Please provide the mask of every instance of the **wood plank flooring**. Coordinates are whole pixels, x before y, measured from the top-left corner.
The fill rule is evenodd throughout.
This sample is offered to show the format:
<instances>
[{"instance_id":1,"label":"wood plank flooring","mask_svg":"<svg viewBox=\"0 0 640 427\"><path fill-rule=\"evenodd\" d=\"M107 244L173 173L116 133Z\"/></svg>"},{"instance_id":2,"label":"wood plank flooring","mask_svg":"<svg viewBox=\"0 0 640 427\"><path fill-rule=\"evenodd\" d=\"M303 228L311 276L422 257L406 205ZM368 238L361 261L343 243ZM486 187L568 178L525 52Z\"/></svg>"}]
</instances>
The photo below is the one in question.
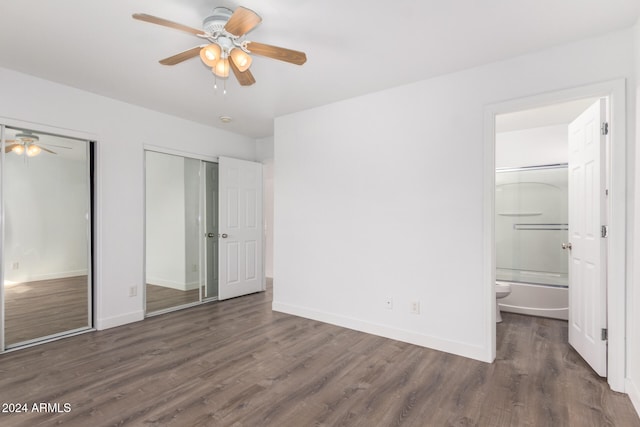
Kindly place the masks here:
<instances>
[{"instance_id":1,"label":"wood plank flooring","mask_svg":"<svg viewBox=\"0 0 640 427\"><path fill-rule=\"evenodd\" d=\"M35 281L5 286L5 343L9 345L89 326L88 309L88 281L87 275L58 279Z\"/></svg>"},{"instance_id":2,"label":"wood plank flooring","mask_svg":"<svg viewBox=\"0 0 640 427\"><path fill-rule=\"evenodd\" d=\"M197 306L117 328L85 334L10 353L0 355L0 402L70 404L70 413L0 413L0 426L249 426L528 426L603 426L640 427L640 421L627 396L610 391L606 382L596 376L567 344L567 322L504 313L504 322L498 325L498 358L492 365L420 347L271 311L271 291L230 300Z\"/></svg>"},{"instance_id":3,"label":"wood plank flooring","mask_svg":"<svg viewBox=\"0 0 640 427\"><path fill-rule=\"evenodd\" d=\"M200 298L199 289L195 289L184 291L151 284L146 284L146 313L150 313L199 301Z\"/></svg>"}]
</instances>

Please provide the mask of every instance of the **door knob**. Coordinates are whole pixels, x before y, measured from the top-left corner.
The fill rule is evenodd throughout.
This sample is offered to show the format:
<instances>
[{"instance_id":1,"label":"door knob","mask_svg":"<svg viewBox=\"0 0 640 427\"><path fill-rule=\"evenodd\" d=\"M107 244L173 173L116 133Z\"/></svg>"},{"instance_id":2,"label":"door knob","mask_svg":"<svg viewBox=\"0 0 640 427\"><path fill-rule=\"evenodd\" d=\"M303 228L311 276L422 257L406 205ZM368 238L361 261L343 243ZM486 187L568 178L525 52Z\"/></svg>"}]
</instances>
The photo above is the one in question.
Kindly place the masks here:
<instances>
[{"instance_id":1,"label":"door knob","mask_svg":"<svg viewBox=\"0 0 640 427\"><path fill-rule=\"evenodd\" d=\"M571 250L572 248L572 244L570 243L562 243L562 249L564 250L568 249Z\"/></svg>"},{"instance_id":2,"label":"door knob","mask_svg":"<svg viewBox=\"0 0 640 427\"><path fill-rule=\"evenodd\" d=\"M221 235L222 238L226 238L229 236L225 233L224 233L222 234Z\"/></svg>"},{"instance_id":3,"label":"door knob","mask_svg":"<svg viewBox=\"0 0 640 427\"><path fill-rule=\"evenodd\" d=\"M207 237L211 238L215 237L215 234L213 233L209 233L208 232Z\"/></svg>"}]
</instances>

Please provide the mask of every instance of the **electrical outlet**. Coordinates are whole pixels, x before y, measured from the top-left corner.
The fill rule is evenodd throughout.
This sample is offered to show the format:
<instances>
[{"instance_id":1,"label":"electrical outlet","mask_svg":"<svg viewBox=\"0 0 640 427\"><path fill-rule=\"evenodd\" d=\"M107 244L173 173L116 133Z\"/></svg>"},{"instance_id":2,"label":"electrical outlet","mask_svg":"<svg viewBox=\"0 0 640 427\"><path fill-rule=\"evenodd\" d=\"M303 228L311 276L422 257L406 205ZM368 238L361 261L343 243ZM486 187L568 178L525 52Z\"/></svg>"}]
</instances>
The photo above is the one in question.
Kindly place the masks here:
<instances>
[{"instance_id":1,"label":"electrical outlet","mask_svg":"<svg viewBox=\"0 0 640 427\"><path fill-rule=\"evenodd\" d=\"M418 301L413 301L412 300L410 309L412 314L420 314L420 302Z\"/></svg>"},{"instance_id":2,"label":"electrical outlet","mask_svg":"<svg viewBox=\"0 0 640 427\"><path fill-rule=\"evenodd\" d=\"M389 297L385 299L385 308L389 310L392 310L393 308L393 299Z\"/></svg>"},{"instance_id":3,"label":"electrical outlet","mask_svg":"<svg viewBox=\"0 0 640 427\"><path fill-rule=\"evenodd\" d=\"M133 297L137 296L137 286L131 286L129 289L129 297Z\"/></svg>"},{"instance_id":4,"label":"electrical outlet","mask_svg":"<svg viewBox=\"0 0 640 427\"><path fill-rule=\"evenodd\" d=\"M13 262L12 264L12 268L13 270L17 270L21 267L19 267L19 262Z\"/></svg>"},{"instance_id":5,"label":"electrical outlet","mask_svg":"<svg viewBox=\"0 0 640 427\"><path fill-rule=\"evenodd\" d=\"M198 272L198 266L197 264L193 264L192 267L192 272Z\"/></svg>"}]
</instances>

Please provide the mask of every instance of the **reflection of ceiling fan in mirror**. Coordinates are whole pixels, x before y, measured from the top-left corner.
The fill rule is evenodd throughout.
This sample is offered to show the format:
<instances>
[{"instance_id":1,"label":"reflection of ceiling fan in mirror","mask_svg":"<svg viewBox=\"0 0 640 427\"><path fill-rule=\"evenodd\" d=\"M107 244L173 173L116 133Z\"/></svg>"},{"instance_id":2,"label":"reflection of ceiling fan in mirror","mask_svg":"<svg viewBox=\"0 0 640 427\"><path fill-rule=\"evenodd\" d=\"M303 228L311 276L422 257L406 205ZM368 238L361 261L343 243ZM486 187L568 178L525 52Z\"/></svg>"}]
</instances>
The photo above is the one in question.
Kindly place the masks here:
<instances>
[{"instance_id":1,"label":"reflection of ceiling fan in mirror","mask_svg":"<svg viewBox=\"0 0 640 427\"><path fill-rule=\"evenodd\" d=\"M180 30L194 35L208 42L159 61L162 65L174 65L199 55L201 59L212 71L217 77L224 78L228 77L230 68L242 86L248 86L254 84L255 80L249 68L253 60L250 54L262 56L299 65L306 63L306 53L260 43L246 40L243 37L261 22L262 18L250 9L239 7L234 11L223 7L216 7L211 16L204 19L203 24L203 30L196 29L161 18L141 13L132 14L133 18L139 20Z\"/></svg>"},{"instance_id":2,"label":"reflection of ceiling fan in mirror","mask_svg":"<svg viewBox=\"0 0 640 427\"><path fill-rule=\"evenodd\" d=\"M15 138L6 140L5 153L13 152L18 155L26 154L29 157L35 157L43 151L56 155L57 153L45 147L44 145L67 149L71 147L57 146L59 145L44 144L39 143L39 136L27 131L16 133Z\"/></svg>"}]
</instances>

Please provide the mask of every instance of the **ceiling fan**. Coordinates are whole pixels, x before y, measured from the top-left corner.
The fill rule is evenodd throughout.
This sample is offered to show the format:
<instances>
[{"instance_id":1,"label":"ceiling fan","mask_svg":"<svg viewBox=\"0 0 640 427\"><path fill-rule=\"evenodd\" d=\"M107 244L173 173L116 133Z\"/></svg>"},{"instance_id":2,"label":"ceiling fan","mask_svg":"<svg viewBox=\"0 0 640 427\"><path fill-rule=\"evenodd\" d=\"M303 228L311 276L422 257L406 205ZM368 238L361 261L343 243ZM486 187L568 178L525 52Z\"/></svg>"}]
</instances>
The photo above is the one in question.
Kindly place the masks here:
<instances>
[{"instance_id":1,"label":"ceiling fan","mask_svg":"<svg viewBox=\"0 0 640 427\"><path fill-rule=\"evenodd\" d=\"M45 147L44 145L57 147L60 148L71 149L69 147L47 144L39 144L39 136L38 136L28 131L24 131L16 134L14 139L5 140L5 153L13 152L18 155L26 154L29 157L35 157L43 151L56 155L57 153Z\"/></svg>"},{"instance_id":2,"label":"ceiling fan","mask_svg":"<svg viewBox=\"0 0 640 427\"><path fill-rule=\"evenodd\" d=\"M243 37L262 21L261 17L251 10L240 6L234 11L224 7L216 7L211 15L204 19L202 30L197 29L154 16L142 13L136 13L131 16L135 19L180 30L195 35L208 42L158 61L164 65L174 65L199 55L202 61L211 68L213 73L219 78L228 78L230 68L239 82L243 86L248 86L255 83L255 79L249 69L253 60L250 54L262 56L299 65L306 63L306 53L247 40Z\"/></svg>"}]
</instances>

